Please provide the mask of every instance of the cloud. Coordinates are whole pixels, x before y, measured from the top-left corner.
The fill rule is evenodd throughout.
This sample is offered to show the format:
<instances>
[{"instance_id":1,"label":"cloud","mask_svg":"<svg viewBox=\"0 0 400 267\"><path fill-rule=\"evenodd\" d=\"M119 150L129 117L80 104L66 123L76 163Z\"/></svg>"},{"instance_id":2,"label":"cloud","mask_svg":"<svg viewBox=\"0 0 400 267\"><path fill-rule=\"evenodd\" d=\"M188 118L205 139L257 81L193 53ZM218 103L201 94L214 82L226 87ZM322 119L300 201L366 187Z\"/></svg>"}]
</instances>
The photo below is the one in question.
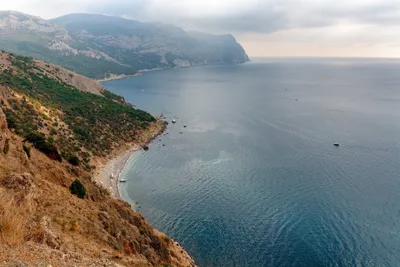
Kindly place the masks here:
<instances>
[{"instance_id":1,"label":"cloud","mask_svg":"<svg viewBox=\"0 0 400 267\"><path fill-rule=\"evenodd\" d=\"M347 1L315 0L204 0L184 0L180 1L168 0L54 0L50 1L44 0L14 0L12 1L1 1L0 9L15 9L49 18L73 12L79 12L100 13L148 21L159 21L199 29L211 29L223 32L249 32L268 33L284 29L301 28L324 27L337 24L344 21L355 24L366 24L388 26L400 26L400 0L359 0Z\"/></svg>"},{"instance_id":2,"label":"cloud","mask_svg":"<svg viewBox=\"0 0 400 267\"><path fill-rule=\"evenodd\" d=\"M217 1L201 0L170 1L164 0L152 0L142 1L134 0L132 1L121 1L116 5L110 2L92 8L98 12L149 21L159 21L178 24L200 29L207 29L211 28L216 31L231 32L252 32L267 33L290 28L300 28L323 27L337 24L343 21L356 24L370 24L388 26L398 26L400 22L400 1L386 0L356 0L345 2L326 0L305 0L301 1L295 0L221 0Z\"/></svg>"},{"instance_id":3,"label":"cloud","mask_svg":"<svg viewBox=\"0 0 400 267\"><path fill-rule=\"evenodd\" d=\"M187 29L199 30L215 33L232 33L245 42L256 44L257 39L260 45L276 43L285 44L312 44L318 42L322 45L331 43L345 47L380 45L395 48L400 41L400 0L355 0L349 1L313 0L151 0L13 0L0 2L0 9L7 9L16 10L48 18L52 18L69 13L97 13L117 16L144 21L154 21L177 25Z\"/></svg>"}]
</instances>

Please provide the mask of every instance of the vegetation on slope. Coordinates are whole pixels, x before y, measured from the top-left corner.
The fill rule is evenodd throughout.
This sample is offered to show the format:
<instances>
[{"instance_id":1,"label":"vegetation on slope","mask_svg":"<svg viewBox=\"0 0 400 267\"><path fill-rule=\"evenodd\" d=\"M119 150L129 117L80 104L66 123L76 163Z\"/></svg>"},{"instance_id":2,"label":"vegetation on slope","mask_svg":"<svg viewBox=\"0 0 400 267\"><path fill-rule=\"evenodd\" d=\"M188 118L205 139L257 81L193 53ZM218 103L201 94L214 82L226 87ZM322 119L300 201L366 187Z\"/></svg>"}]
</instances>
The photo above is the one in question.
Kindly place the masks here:
<instances>
[{"instance_id":1,"label":"vegetation on slope","mask_svg":"<svg viewBox=\"0 0 400 267\"><path fill-rule=\"evenodd\" d=\"M104 97L81 91L58 80L50 78L43 69L39 68L31 58L9 55L8 59L11 66L0 71L0 84L13 89L18 95L9 98L7 105L3 102L3 107L10 128L30 142L37 148L54 159L60 160L57 151L57 147L65 159L76 165L80 160L76 158L77 154L87 165L92 155L105 156L117 143L134 141L143 129L146 129L156 119L145 111L134 109L129 105L121 103L121 98L110 92L104 91ZM35 106L35 102L49 109L48 114L41 112ZM50 129L49 133L44 133L46 128ZM61 120L65 125L60 124Z\"/></svg>"},{"instance_id":2,"label":"vegetation on slope","mask_svg":"<svg viewBox=\"0 0 400 267\"><path fill-rule=\"evenodd\" d=\"M108 138L125 137L129 140L136 141L133 133L141 133L141 141L145 142L165 126L145 112L133 109L127 105L116 95L107 92L102 96L83 93L62 82L62 78L38 67L36 60L0 53L0 260L1 266L79 266L142 267L146 266L195 267L194 262L179 244L152 228L139 213L134 212L127 203L111 197L105 188L91 178L94 173L87 168L84 154L92 155L102 147L93 140L86 140L81 133L75 133L74 126L80 126L88 136L95 138L100 135L99 142ZM116 119L121 120L124 126L112 120L104 108L109 108ZM114 144L100 143L110 151ZM69 162L58 162L60 155ZM83 162L73 154L79 154ZM78 96L88 101L81 101Z\"/></svg>"}]
</instances>

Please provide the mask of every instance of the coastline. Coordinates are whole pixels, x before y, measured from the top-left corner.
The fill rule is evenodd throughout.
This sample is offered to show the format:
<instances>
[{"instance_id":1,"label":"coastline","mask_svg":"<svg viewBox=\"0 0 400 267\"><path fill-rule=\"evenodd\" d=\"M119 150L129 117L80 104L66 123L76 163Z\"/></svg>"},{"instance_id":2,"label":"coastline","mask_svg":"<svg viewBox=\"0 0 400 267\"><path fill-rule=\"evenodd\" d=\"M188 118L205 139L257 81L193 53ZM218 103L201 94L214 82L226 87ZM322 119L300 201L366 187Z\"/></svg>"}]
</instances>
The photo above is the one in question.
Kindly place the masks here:
<instances>
[{"instance_id":1,"label":"coastline","mask_svg":"<svg viewBox=\"0 0 400 267\"><path fill-rule=\"evenodd\" d=\"M188 66L180 66L161 68L162 67L150 69L143 69L136 72L138 73L132 74L128 74L130 75L124 74L119 75L115 74L110 74L110 77L105 78L101 79L96 79L96 80L98 83L116 80L124 79L130 77L137 77L142 75L142 73L150 72L155 71L173 69L186 68L190 68L202 66L213 65L221 65L217 63L213 64L196 64ZM250 58L249 60L245 61L246 62L232 63L235 64L243 64L249 62L251 62Z\"/></svg>"},{"instance_id":2,"label":"coastline","mask_svg":"<svg viewBox=\"0 0 400 267\"><path fill-rule=\"evenodd\" d=\"M98 79L96 80L98 83L103 82L117 80L124 79L130 77L136 77L141 75L141 73L139 72L135 74L131 74L129 75L123 74L119 75L111 74L110 77L105 78L101 79Z\"/></svg>"},{"instance_id":3,"label":"coastline","mask_svg":"<svg viewBox=\"0 0 400 267\"><path fill-rule=\"evenodd\" d=\"M124 74L119 75L113 74L111 74L110 77L95 80L99 83L104 82L110 81L117 80L119 80L124 79L130 77L137 77L142 75L142 73L155 71L167 69L165 68L155 68L153 69L147 69L139 70L137 73L133 74L128 74L130 75Z\"/></svg>"},{"instance_id":4,"label":"coastline","mask_svg":"<svg viewBox=\"0 0 400 267\"><path fill-rule=\"evenodd\" d=\"M122 198L119 189L119 182L120 176L125 168L128 161L134 154L150 144L159 136L163 134L167 129L167 122L157 118L157 121L148 131L143 137L143 141L136 143L126 143L113 151L108 159L96 173L94 177L95 182L101 183L103 187L109 190L112 198L118 199L128 203L128 201ZM165 234L153 228L154 234L159 238L163 240L167 240L170 249L178 259L172 262L173 266L184 266L179 264L181 262L187 263L187 266L193 267L197 267L194 260L183 247L182 245ZM110 178L111 173L115 175L113 179ZM112 190L106 187L106 185L110 186ZM134 210L134 209L131 205L131 209Z\"/></svg>"},{"instance_id":5,"label":"coastline","mask_svg":"<svg viewBox=\"0 0 400 267\"><path fill-rule=\"evenodd\" d=\"M138 151L142 150L143 146L148 145L166 130L166 124L163 120L159 120L145 133L140 141L135 143L126 143L113 151L107 159L101 163L97 164L97 170L94 175L94 181L100 184L109 191L112 197L123 200L120 193L119 189L119 185L120 177L122 173L125 168L127 163L132 156Z\"/></svg>"},{"instance_id":6,"label":"coastline","mask_svg":"<svg viewBox=\"0 0 400 267\"><path fill-rule=\"evenodd\" d=\"M96 174L94 180L102 185L106 189L110 192L111 196L118 199L122 199L120 194L118 185L120 178L120 176L126 165L131 156L133 156L136 152L141 150L141 147L137 145L132 145L132 146L122 151L115 156L110 159Z\"/></svg>"}]
</instances>

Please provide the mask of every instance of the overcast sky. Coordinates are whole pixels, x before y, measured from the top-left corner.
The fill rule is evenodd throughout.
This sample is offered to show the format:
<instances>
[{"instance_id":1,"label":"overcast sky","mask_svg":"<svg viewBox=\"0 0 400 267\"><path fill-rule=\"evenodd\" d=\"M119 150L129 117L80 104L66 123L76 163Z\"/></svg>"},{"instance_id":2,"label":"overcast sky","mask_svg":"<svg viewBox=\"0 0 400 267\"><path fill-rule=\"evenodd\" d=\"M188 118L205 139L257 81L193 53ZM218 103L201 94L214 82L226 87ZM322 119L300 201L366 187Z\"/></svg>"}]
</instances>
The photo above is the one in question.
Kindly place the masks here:
<instances>
[{"instance_id":1,"label":"overcast sky","mask_svg":"<svg viewBox=\"0 0 400 267\"><path fill-rule=\"evenodd\" d=\"M0 10L15 10L47 18L53 18L64 14L81 12L106 14L147 21L158 21L177 25L187 29L201 30L213 33L232 33L245 48L250 56L313 56L400 57L400 0L250 0L97 0L0 0Z\"/></svg>"}]
</instances>

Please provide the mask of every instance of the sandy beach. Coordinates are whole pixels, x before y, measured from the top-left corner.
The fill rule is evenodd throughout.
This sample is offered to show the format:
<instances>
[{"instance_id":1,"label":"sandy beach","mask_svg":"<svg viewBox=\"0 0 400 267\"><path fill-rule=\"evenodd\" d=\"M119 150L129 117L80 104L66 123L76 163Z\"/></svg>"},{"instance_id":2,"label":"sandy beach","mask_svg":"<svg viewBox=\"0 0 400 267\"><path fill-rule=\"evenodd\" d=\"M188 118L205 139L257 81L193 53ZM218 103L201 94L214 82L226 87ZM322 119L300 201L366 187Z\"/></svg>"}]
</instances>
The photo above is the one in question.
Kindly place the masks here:
<instances>
[{"instance_id":1,"label":"sandy beach","mask_svg":"<svg viewBox=\"0 0 400 267\"><path fill-rule=\"evenodd\" d=\"M107 162L97 173L94 179L101 184L105 188L116 198L120 198L119 190L118 187L120 176L123 170L129 159L133 154L142 148L137 145L121 153Z\"/></svg>"},{"instance_id":2,"label":"sandy beach","mask_svg":"<svg viewBox=\"0 0 400 267\"><path fill-rule=\"evenodd\" d=\"M166 125L164 121L158 120L158 122L154 124L144 136L140 143L141 144L133 143L127 143L122 145L111 153L108 159L104 161L98 162L97 167L97 171L94 175L94 180L102 185L106 189L116 198L121 198L119 191L119 184L120 176L128 161L131 156L136 152L142 149L143 145L147 145L152 142L155 138L161 134L166 130Z\"/></svg>"},{"instance_id":3,"label":"sandy beach","mask_svg":"<svg viewBox=\"0 0 400 267\"><path fill-rule=\"evenodd\" d=\"M155 71L164 70L164 68L155 68L153 69L147 69L139 70L136 74L132 74L128 75L122 74L121 75L111 74L110 77L105 78L101 79L97 79L96 81L100 83L103 82L117 80L124 79L130 77L137 77L142 75L142 73Z\"/></svg>"},{"instance_id":4,"label":"sandy beach","mask_svg":"<svg viewBox=\"0 0 400 267\"><path fill-rule=\"evenodd\" d=\"M129 77L136 77L141 75L141 74L139 71L138 73L129 75L121 74L123 75L116 75L112 74L111 76L107 78L95 80L98 82L103 82L122 79Z\"/></svg>"}]
</instances>

